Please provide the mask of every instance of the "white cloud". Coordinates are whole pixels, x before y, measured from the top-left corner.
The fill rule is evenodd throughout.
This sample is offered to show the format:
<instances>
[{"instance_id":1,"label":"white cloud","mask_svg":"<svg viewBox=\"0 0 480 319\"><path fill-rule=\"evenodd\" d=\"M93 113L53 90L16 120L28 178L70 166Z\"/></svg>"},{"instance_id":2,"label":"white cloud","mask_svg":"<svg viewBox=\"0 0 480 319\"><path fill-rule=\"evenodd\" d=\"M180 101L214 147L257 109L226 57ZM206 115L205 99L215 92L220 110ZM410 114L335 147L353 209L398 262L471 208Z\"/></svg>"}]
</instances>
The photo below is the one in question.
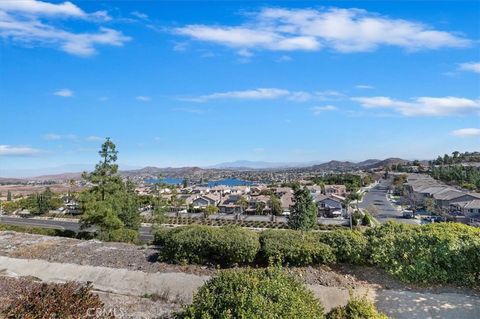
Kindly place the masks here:
<instances>
[{"instance_id":1,"label":"white cloud","mask_svg":"<svg viewBox=\"0 0 480 319\"><path fill-rule=\"evenodd\" d=\"M299 91L297 92L293 92L289 95L288 99L292 101L302 102L307 101L311 99L311 94L307 92Z\"/></svg>"},{"instance_id":2,"label":"white cloud","mask_svg":"<svg viewBox=\"0 0 480 319\"><path fill-rule=\"evenodd\" d=\"M455 130L451 132L451 135L459 137L479 137L480 135L480 128L465 128L461 129Z\"/></svg>"},{"instance_id":3,"label":"white cloud","mask_svg":"<svg viewBox=\"0 0 480 319\"><path fill-rule=\"evenodd\" d=\"M147 102L151 101L151 97L147 96L136 96L135 99L139 101L146 102Z\"/></svg>"},{"instance_id":4,"label":"white cloud","mask_svg":"<svg viewBox=\"0 0 480 319\"><path fill-rule=\"evenodd\" d=\"M102 141L105 139L103 138L98 136L90 135L92 136L88 136L86 139L87 141L92 142Z\"/></svg>"},{"instance_id":5,"label":"white cloud","mask_svg":"<svg viewBox=\"0 0 480 319\"><path fill-rule=\"evenodd\" d=\"M460 70L473 72L478 73L480 73L480 62L469 62L467 63L463 63L458 66L460 66Z\"/></svg>"},{"instance_id":6,"label":"white cloud","mask_svg":"<svg viewBox=\"0 0 480 319\"><path fill-rule=\"evenodd\" d=\"M265 152L265 148L259 147L258 148L254 148L253 151L253 152L258 153L263 153Z\"/></svg>"},{"instance_id":7,"label":"white cloud","mask_svg":"<svg viewBox=\"0 0 480 319\"><path fill-rule=\"evenodd\" d=\"M379 96L374 97L355 97L351 99L358 102L365 108L382 108L394 111L406 116L446 116L455 115L480 114L480 100L474 100L466 98L448 96L446 97L422 97L414 98L408 101L396 100L389 97Z\"/></svg>"},{"instance_id":8,"label":"white cloud","mask_svg":"<svg viewBox=\"0 0 480 319\"><path fill-rule=\"evenodd\" d=\"M78 7L68 1L61 4L55 4L33 0L26 0L24 1L0 1L0 37L14 42L14 43L26 45L30 47L35 46L40 46L55 47L70 54L84 57L92 55L97 52L96 47L100 45L121 46L130 39L119 31L101 26L97 32L89 32L79 33L67 30L65 27L56 27L53 19L64 18L103 21L107 21L111 19L105 11L99 11L91 13L86 13Z\"/></svg>"},{"instance_id":9,"label":"white cloud","mask_svg":"<svg viewBox=\"0 0 480 319\"><path fill-rule=\"evenodd\" d=\"M53 94L57 96L64 97L72 97L74 94L72 90L68 89L61 89L59 90L54 92Z\"/></svg>"},{"instance_id":10,"label":"white cloud","mask_svg":"<svg viewBox=\"0 0 480 319\"><path fill-rule=\"evenodd\" d=\"M146 14L138 11L134 11L130 13L132 14L130 15L132 15L140 19L144 20L148 20L149 18L150 17Z\"/></svg>"},{"instance_id":11,"label":"white cloud","mask_svg":"<svg viewBox=\"0 0 480 319\"><path fill-rule=\"evenodd\" d=\"M286 55L283 55L281 56L275 61L280 62L289 62L293 60L290 56Z\"/></svg>"},{"instance_id":12,"label":"white cloud","mask_svg":"<svg viewBox=\"0 0 480 319\"><path fill-rule=\"evenodd\" d=\"M237 49L241 53L241 49L256 50L287 51L301 50L306 51L315 51L325 48L340 52L363 52L375 50L378 46L394 46L409 50L436 49L444 47L464 47L470 45L471 41L453 32L441 31L422 23L400 19L396 19L359 9L350 9L328 8L318 10L312 9L294 9L266 8L258 12L247 15L251 19L245 23L236 26L218 25L209 25L193 24L177 28L173 31L180 35L187 36L195 40L214 43Z\"/></svg>"},{"instance_id":13,"label":"white cloud","mask_svg":"<svg viewBox=\"0 0 480 319\"><path fill-rule=\"evenodd\" d=\"M73 134L68 134L62 135L53 133L49 133L44 135L43 134L43 138L47 140L72 140L77 139L77 136Z\"/></svg>"},{"instance_id":14,"label":"white cloud","mask_svg":"<svg viewBox=\"0 0 480 319\"><path fill-rule=\"evenodd\" d=\"M277 88L258 88L246 90L236 91L219 92L195 97L181 98L181 100L193 102L205 102L211 100L241 99L246 100L270 100L283 98L290 101L301 102L312 100L317 100L322 101L339 99L344 97L343 93L336 91L321 91L315 92L293 91Z\"/></svg>"},{"instance_id":15,"label":"white cloud","mask_svg":"<svg viewBox=\"0 0 480 319\"><path fill-rule=\"evenodd\" d=\"M8 11L9 12L24 13L40 15L57 15L79 17L85 17L86 13L81 9L72 3L70 2L65 2L60 4L56 4L34 0L9 1L7 0L5 1L0 1L0 10Z\"/></svg>"},{"instance_id":16,"label":"white cloud","mask_svg":"<svg viewBox=\"0 0 480 319\"><path fill-rule=\"evenodd\" d=\"M251 29L244 27L213 27L202 25L189 25L184 27L175 29L177 33L182 35L189 36L195 39L224 45L235 48L260 48L272 50L286 51L301 50L318 50L319 44L314 37L285 37L275 32L267 30Z\"/></svg>"},{"instance_id":17,"label":"white cloud","mask_svg":"<svg viewBox=\"0 0 480 319\"><path fill-rule=\"evenodd\" d=\"M179 43L175 43L173 47L173 50L177 52L184 52L186 51L188 47L188 43L184 42L177 42Z\"/></svg>"},{"instance_id":18,"label":"white cloud","mask_svg":"<svg viewBox=\"0 0 480 319\"><path fill-rule=\"evenodd\" d=\"M321 91L315 92L315 96L318 100L325 101L340 99L344 97L345 95L342 93L338 91L330 90L326 91Z\"/></svg>"},{"instance_id":19,"label":"white cloud","mask_svg":"<svg viewBox=\"0 0 480 319\"><path fill-rule=\"evenodd\" d=\"M25 156L34 155L40 153L40 150L28 147L22 146L1 145L0 146L0 156Z\"/></svg>"},{"instance_id":20,"label":"white cloud","mask_svg":"<svg viewBox=\"0 0 480 319\"><path fill-rule=\"evenodd\" d=\"M355 86L355 88L360 89L374 89L374 86L363 84L359 84Z\"/></svg>"},{"instance_id":21,"label":"white cloud","mask_svg":"<svg viewBox=\"0 0 480 319\"><path fill-rule=\"evenodd\" d=\"M318 106L311 108L312 111L315 116L317 116L326 111L333 111L337 110L337 107L332 105L327 105L325 106Z\"/></svg>"},{"instance_id":22,"label":"white cloud","mask_svg":"<svg viewBox=\"0 0 480 319\"><path fill-rule=\"evenodd\" d=\"M172 109L172 111L181 112L189 113L194 114L202 114L206 113L206 110L197 108L187 108L179 107L181 108L176 108Z\"/></svg>"},{"instance_id":23,"label":"white cloud","mask_svg":"<svg viewBox=\"0 0 480 319\"><path fill-rule=\"evenodd\" d=\"M215 93L207 95L203 95L198 97L190 98L185 99L185 100L197 102L204 102L209 100L224 99L240 99L255 100L272 99L276 99L282 97L286 97L291 95L291 92L287 90L275 88L258 88L256 89L240 91L234 91Z\"/></svg>"}]
</instances>

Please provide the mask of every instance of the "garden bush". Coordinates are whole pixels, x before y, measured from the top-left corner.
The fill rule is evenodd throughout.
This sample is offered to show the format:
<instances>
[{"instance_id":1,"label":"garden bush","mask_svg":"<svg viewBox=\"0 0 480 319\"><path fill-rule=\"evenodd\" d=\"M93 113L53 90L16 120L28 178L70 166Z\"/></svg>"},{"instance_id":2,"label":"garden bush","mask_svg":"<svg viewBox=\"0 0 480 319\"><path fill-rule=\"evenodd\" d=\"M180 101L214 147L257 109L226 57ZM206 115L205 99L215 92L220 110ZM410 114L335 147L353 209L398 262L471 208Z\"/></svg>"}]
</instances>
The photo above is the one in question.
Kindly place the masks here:
<instances>
[{"instance_id":1,"label":"garden bush","mask_svg":"<svg viewBox=\"0 0 480 319\"><path fill-rule=\"evenodd\" d=\"M215 264L225 266L250 263L255 259L260 246L257 233L233 226L218 228L206 226L192 225L193 226L180 227L168 230L161 230L156 237L156 243L161 246L160 253L160 260L178 263Z\"/></svg>"},{"instance_id":2,"label":"garden bush","mask_svg":"<svg viewBox=\"0 0 480 319\"><path fill-rule=\"evenodd\" d=\"M261 257L264 262L286 264L294 266L302 266L318 264L326 264L335 262L335 256L332 249L327 245L319 242L315 234L313 233L290 230L267 230L262 232L260 236L261 250Z\"/></svg>"},{"instance_id":3,"label":"garden bush","mask_svg":"<svg viewBox=\"0 0 480 319\"><path fill-rule=\"evenodd\" d=\"M205 285L200 288L194 297L193 302L180 317L192 319L235 318L258 318L320 319L324 318L323 306L301 282L279 269L269 268L265 269L250 269L223 271L217 276L209 280Z\"/></svg>"},{"instance_id":4,"label":"garden bush","mask_svg":"<svg viewBox=\"0 0 480 319\"><path fill-rule=\"evenodd\" d=\"M369 301L366 297L358 298L351 295L348 303L344 306L340 306L332 309L326 316L327 319L388 319L388 317L382 313L378 311L373 303Z\"/></svg>"},{"instance_id":5,"label":"garden bush","mask_svg":"<svg viewBox=\"0 0 480 319\"><path fill-rule=\"evenodd\" d=\"M106 311L102 311L103 305L99 297L91 292L92 284L82 284L73 282L69 282L62 284L53 283L49 284L45 283L28 283L26 282L3 313L6 318L29 318L33 319L48 318L82 318L97 313L102 315L95 318L114 318Z\"/></svg>"},{"instance_id":6,"label":"garden bush","mask_svg":"<svg viewBox=\"0 0 480 319\"><path fill-rule=\"evenodd\" d=\"M394 223L388 223L382 226L372 229L367 232L369 239L371 252L370 253L372 262L384 268L390 273L402 280L407 282L428 284L433 283L443 284L448 283L471 286L480 286L480 237L480 229L457 223L435 223L419 227Z\"/></svg>"},{"instance_id":7,"label":"garden bush","mask_svg":"<svg viewBox=\"0 0 480 319\"><path fill-rule=\"evenodd\" d=\"M135 230L124 228L120 228L118 229L107 231L99 231L97 235L98 239L103 241L116 242L134 243L138 243L138 240L139 232Z\"/></svg>"},{"instance_id":8,"label":"garden bush","mask_svg":"<svg viewBox=\"0 0 480 319\"><path fill-rule=\"evenodd\" d=\"M333 250L336 256L337 262L344 262L354 264L365 264L367 259L367 253L368 241L361 231L352 230L333 230L335 231L322 232L318 234L319 241L330 246Z\"/></svg>"}]
</instances>

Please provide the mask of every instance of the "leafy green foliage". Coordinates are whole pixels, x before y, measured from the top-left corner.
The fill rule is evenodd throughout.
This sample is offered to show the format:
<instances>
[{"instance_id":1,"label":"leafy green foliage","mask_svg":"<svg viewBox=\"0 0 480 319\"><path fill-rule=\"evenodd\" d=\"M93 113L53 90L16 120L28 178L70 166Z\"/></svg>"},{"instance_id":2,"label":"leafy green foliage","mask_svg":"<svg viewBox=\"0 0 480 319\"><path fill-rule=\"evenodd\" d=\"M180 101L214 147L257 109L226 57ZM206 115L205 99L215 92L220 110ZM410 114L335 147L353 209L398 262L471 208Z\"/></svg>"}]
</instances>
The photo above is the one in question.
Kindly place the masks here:
<instances>
[{"instance_id":1,"label":"leafy green foliage","mask_svg":"<svg viewBox=\"0 0 480 319\"><path fill-rule=\"evenodd\" d=\"M335 231L323 232L318 234L319 241L330 246L332 248L338 262L344 262L354 264L365 264L367 259L367 253L368 241L361 231L352 230L333 230Z\"/></svg>"},{"instance_id":2,"label":"leafy green foliage","mask_svg":"<svg viewBox=\"0 0 480 319\"><path fill-rule=\"evenodd\" d=\"M188 226L184 227L180 227L169 230L160 230L156 236L156 243L162 246L160 252L160 259L177 263L214 264L225 266L230 265L251 263L254 259L259 249L258 235L254 232L243 229L239 227L229 226L220 228L216 228L205 226Z\"/></svg>"},{"instance_id":3,"label":"leafy green foliage","mask_svg":"<svg viewBox=\"0 0 480 319\"><path fill-rule=\"evenodd\" d=\"M388 319L388 317L382 313L377 310L374 304L369 301L365 296L361 298L351 295L349 302L344 306L340 306L332 309L326 316L327 319Z\"/></svg>"},{"instance_id":4,"label":"leafy green foliage","mask_svg":"<svg viewBox=\"0 0 480 319\"><path fill-rule=\"evenodd\" d=\"M352 192L358 190L360 187L365 186L370 184L374 181L371 175L366 175L362 177L362 176L354 174L350 174L330 174L323 176L313 178L313 182L318 185L338 184L346 186L347 191Z\"/></svg>"},{"instance_id":5,"label":"leafy green foliage","mask_svg":"<svg viewBox=\"0 0 480 319\"><path fill-rule=\"evenodd\" d=\"M260 249L261 258L266 262L276 264L278 263L296 266L304 266L308 265L333 263L336 259L332 249L327 245L319 242L315 233L308 233L290 230L267 230L262 232L260 236L261 250Z\"/></svg>"},{"instance_id":6,"label":"leafy green foliage","mask_svg":"<svg viewBox=\"0 0 480 319\"><path fill-rule=\"evenodd\" d=\"M56 194L51 191L48 186L44 191L40 193L32 194L15 202L16 204L11 206L17 209L19 208L27 210L34 214L43 214L47 213L51 210L57 209L63 205L62 199Z\"/></svg>"},{"instance_id":7,"label":"leafy green foliage","mask_svg":"<svg viewBox=\"0 0 480 319\"><path fill-rule=\"evenodd\" d=\"M373 263L382 267L403 281L426 284L431 283L450 283L459 285L480 286L480 237L480 229L456 223L436 223L418 227L402 224L388 223L383 226L368 230L371 253L371 259Z\"/></svg>"},{"instance_id":8,"label":"leafy green foliage","mask_svg":"<svg viewBox=\"0 0 480 319\"><path fill-rule=\"evenodd\" d=\"M463 163L474 162L480 162L480 152L469 152L461 153L457 151L453 152L450 157L448 154L444 154L444 156L438 156L436 160L434 160L432 164L439 165L447 165Z\"/></svg>"},{"instance_id":9,"label":"leafy green foliage","mask_svg":"<svg viewBox=\"0 0 480 319\"><path fill-rule=\"evenodd\" d=\"M316 204L314 201L310 192L306 187L304 188L296 187L294 190L294 204L291 210L291 213L288 217L288 224L291 229L300 230L304 231L313 229L317 223L318 209Z\"/></svg>"},{"instance_id":10,"label":"leafy green foliage","mask_svg":"<svg viewBox=\"0 0 480 319\"><path fill-rule=\"evenodd\" d=\"M476 189L480 190L480 168L471 166L454 165L450 166L446 166L432 167L430 173L433 178L440 180L448 184L452 184L462 186L466 186L467 188L475 190Z\"/></svg>"},{"instance_id":11,"label":"leafy green foliage","mask_svg":"<svg viewBox=\"0 0 480 319\"><path fill-rule=\"evenodd\" d=\"M254 319L267 318L285 318L320 319L324 318L323 306L303 284L280 269L266 268L268 269L249 269L229 271L223 271L217 276L211 279L203 286L199 290L192 303L180 317L186 318L210 319L217 318L250 318Z\"/></svg>"},{"instance_id":12,"label":"leafy green foliage","mask_svg":"<svg viewBox=\"0 0 480 319\"><path fill-rule=\"evenodd\" d=\"M279 198L276 196L272 194L271 196L270 194L270 198L268 202L268 206L269 206L273 215L278 216L282 214L283 210L281 206L281 202Z\"/></svg>"},{"instance_id":13,"label":"leafy green foliage","mask_svg":"<svg viewBox=\"0 0 480 319\"><path fill-rule=\"evenodd\" d=\"M52 283L50 284L44 283L40 284L34 283L24 285L17 295L4 312L6 318L30 318L34 319L47 318L82 318L92 314L92 310L102 309L103 305L99 297L91 292L91 284L85 285L73 282L68 282L63 284ZM103 318L110 317L105 315Z\"/></svg>"}]
</instances>

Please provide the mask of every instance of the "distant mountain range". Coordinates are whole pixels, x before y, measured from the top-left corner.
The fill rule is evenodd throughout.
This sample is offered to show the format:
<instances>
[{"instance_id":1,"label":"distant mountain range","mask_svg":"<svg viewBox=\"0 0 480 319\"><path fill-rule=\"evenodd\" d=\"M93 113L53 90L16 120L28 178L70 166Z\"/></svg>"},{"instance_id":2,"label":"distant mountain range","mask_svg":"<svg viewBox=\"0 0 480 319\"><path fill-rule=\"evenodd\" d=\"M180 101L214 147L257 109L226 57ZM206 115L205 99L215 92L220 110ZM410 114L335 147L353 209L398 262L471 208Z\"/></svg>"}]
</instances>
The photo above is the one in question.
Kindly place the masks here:
<instances>
[{"instance_id":1,"label":"distant mountain range","mask_svg":"<svg viewBox=\"0 0 480 319\"><path fill-rule=\"evenodd\" d=\"M211 166L206 168L223 169L266 169L283 168L306 167L311 166L322 163L321 161L303 162L284 162L286 163L278 162L252 161L243 160L236 160L238 161L221 163Z\"/></svg>"},{"instance_id":2,"label":"distant mountain range","mask_svg":"<svg viewBox=\"0 0 480 319\"><path fill-rule=\"evenodd\" d=\"M203 168L199 167L182 167L176 168L172 167L162 168L150 166L138 169L121 170L120 174L127 177L146 176L156 176L160 175L164 176L181 178L185 176L201 177L205 173L217 170L261 170L284 169L299 169L325 171L335 171L339 172L362 169L375 169L398 164L404 164L410 161L399 158L388 158L383 160L375 159L369 159L361 162L341 161L334 160L327 162L278 163L274 162L254 161L241 160L233 162L222 163L212 166ZM0 183L17 182L28 180L41 181L58 181L81 178L81 172L75 172L71 173L50 174L33 177L21 178L8 177L6 178L0 178Z\"/></svg>"}]
</instances>

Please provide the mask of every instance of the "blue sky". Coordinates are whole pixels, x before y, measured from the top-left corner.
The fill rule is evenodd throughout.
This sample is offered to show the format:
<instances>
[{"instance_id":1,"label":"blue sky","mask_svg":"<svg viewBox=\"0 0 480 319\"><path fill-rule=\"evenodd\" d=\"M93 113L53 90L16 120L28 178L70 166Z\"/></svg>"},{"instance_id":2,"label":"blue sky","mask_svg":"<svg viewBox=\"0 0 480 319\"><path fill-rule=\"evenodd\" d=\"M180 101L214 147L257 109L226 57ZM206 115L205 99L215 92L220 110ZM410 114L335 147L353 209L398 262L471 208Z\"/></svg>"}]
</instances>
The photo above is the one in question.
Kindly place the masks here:
<instances>
[{"instance_id":1,"label":"blue sky","mask_svg":"<svg viewBox=\"0 0 480 319\"><path fill-rule=\"evenodd\" d=\"M0 176L12 175L14 171L75 164L92 165L97 161L97 151L103 137L110 136L120 149L119 162L126 166L166 166L207 165L240 159L272 161L357 160L395 156L411 159L428 159L453 150L470 151L480 150L480 4L475 1L409 1L398 3L380 1L328 2L318 5L314 2L227 1L223 2L78 1L70 2L28 0L18 1L2 0L0 7Z\"/></svg>"}]
</instances>

